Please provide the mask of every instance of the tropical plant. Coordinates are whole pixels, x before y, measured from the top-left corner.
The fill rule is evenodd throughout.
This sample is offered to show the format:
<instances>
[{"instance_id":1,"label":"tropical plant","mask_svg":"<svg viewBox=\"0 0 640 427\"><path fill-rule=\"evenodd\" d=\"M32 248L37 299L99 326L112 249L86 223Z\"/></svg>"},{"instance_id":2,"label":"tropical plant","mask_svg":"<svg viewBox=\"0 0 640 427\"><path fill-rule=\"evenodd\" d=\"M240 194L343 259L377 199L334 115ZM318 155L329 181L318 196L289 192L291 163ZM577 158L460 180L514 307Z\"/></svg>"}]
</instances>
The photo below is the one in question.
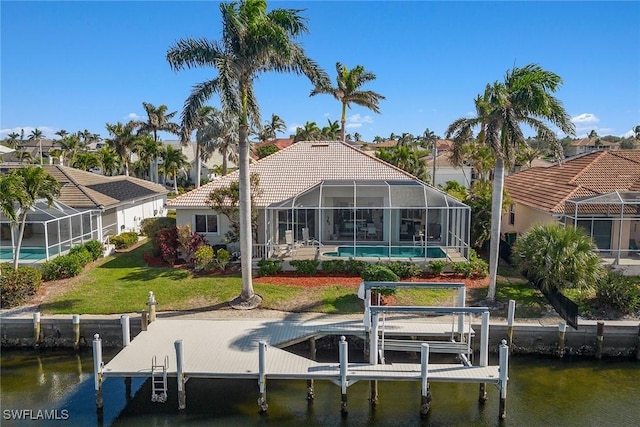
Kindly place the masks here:
<instances>
[{"instance_id":1,"label":"tropical plant","mask_svg":"<svg viewBox=\"0 0 640 427\"><path fill-rule=\"evenodd\" d=\"M111 138L107 140L107 143L117 155L120 163L124 169L125 176L129 176L131 164L131 154L136 144L138 139L134 132L137 125L135 121L130 121L125 124L118 122L115 124L106 123L106 128L111 136Z\"/></svg>"},{"instance_id":2,"label":"tropical plant","mask_svg":"<svg viewBox=\"0 0 640 427\"><path fill-rule=\"evenodd\" d=\"M136 153L138 157L139 167L141 169L147 174L149 180L157 183L158 179L157 174L157 163L158 158L162 157L165 150L164 145L151 137L150 135L143 135L138 137L136 143L132 148L132 152Z\"/></svg>"},{"instance_id":3,"label":"tropical plant","mask_svg":"<svg viewBox=\"0 0 640 427\"><path fill-rule=\"evenodd\" d=\"M75 159L71 165L73 167L82 170L87 171L93 168L100 166L100 160L96 153L90 152L79 152L75 157Z\"/></svg>"},{"instance_id":4,"label":"tropical plant","mask_svg":"<svg viewBox=\"0 0 640 427\"><path fill-rule=\"evenodd\" d=\"M13 149L17 149L19 145L19 140L20 134L16 133L17 132L13 132L6 135L8 136L3 140L4 145L8 147Z\"/></svg>"},{"instance_id":5,"label":"tropical plant","mask_svg":"<svg viewBox=\"0 0 640 427\"><path fill-rule=\"evenodd\" d=\"M282 132L286 130L286 126L284 121L276 114L272 114L270 121L266 122L258 133L258 137L261 141L265 141L276 138L277 132Z\"/></svg>"},{"instance_id":6,"label":"tropical plant","mask_svg":"<svg viewBox=\"0 0 640 427\"><path fill-rule=\"evenodd\" d=\"M226 187L215 188L210 192L208 204L211 208L220 214L224 215L229 221L229 229L225 235L226 242L238 242L240 239L240 210L239 206L240 202L240 187L238 181L233 181ZM261 192L259 185L259 175L253 173L250 175L251 213L251 237L257 232L257 223L258 213L255 207L255 198L259 196Z\"/></svg>"},{"instance_id":7,"label":"tropical plant","mask_svg":"<svg viewBox=\"0 0 640 427\"><path fill-rule=\"evenodd\" d=\"M225 176L228 172L228 161L238 163L238 143L239 133L237 116L230 112L212 108L202 126L196 131L196 140L201 148L201 159L205 161L216 151L222 156L221 174Z\"/></svg>"},{"instance_id":8,"label":"tropical plant","mask_svg":"<svg viewBox=\"0 0 640 427\"><path fill-rule=\"evenodd\" d=\"M28 140L33 141L39 146L39 162L41 166L43 163L43 159L42 140L43 132L37 128L32 130L30 136L29 134Z\"/></svg>"},{"instance_id":9,"label":"tropical plant","mask_svg":"<svg viewBox=\"0 0 640 427\"><path fill-rule=\"evenodd\" d=\"M463 117L453 122L447 129L446 138L453 138L454 158L459 158L460 147L472 139L473 129L479 127L478 142L490 147L496 156L492 203L492 219L490 249L489 288L487 300L495 300L501 215L504 183L505 165L513 166L515 154L526 144L520 125L525 124L533 129L540 135L546 136L555 133L544 122L548 121L567 134L574 135L575 129L570 116L565 110L561 102L552 95L562 84L562 79L557 75L534 64L530 64L523 67L515 67L506 73L504 82L496 82L486 87L482 96L478 95L475 100L477 116L472 118Z\"/></svg>"},{"instance_id":10,"label":"tropical plant","mask_svg":"<svg viewBox=\"0 0 640 427\"><path fill-rule=\"evenodd\" d=\"M421 159L426 155L426 151L403 145L399 145L394 147L384 147L376 149L376 157L389 163L415 176L423 181L428 182L430 178L429 171L427 170L426 163Z\"/></svg>"},{"instance_id":11,"label":"tropical plant","mask_svg":"<svg viewBox=\"0 0 640 427\"><path fill-rule=\"evenodd\" d=\"M185 169L189 164L185 155L179 150L175 149L170 145L165 148L162 154L163 163L161 169L165 177L173 177L174 194L178 194L178 176L181 172L186 174Z\"/></svg>"},{"instance_id":12,"label":"tropical plant","mask_svg":"<svg viewBox=\"0 0 640 427\"><path fill-rule=\"evenodd\" d=\"M112 148L107 146L104 146L99 149L97 153L98 163L102 171L105 176L112 176L114 172L118 170L120 165L120 160L118 156Z\"/></svg>"},{"instance_id":13,"label":"tropical plant","mask_svg":"<svg viewBox=\"0 0 640 427\"><path fill-rule=\"evenodd\" d=\"M138 129L138 135L151 135L155 143L155 147L147 143L146 146L150 169L149 177L153 182L158 183L158 159L161 155L160 151L158 148L159 144L158 133L160 131L168 132L176 135L180 135L181 129L179 125L170 121L174 117L177 112L167 113L168 108L165 104L157 107L147 102L143 102L143 107L147 115L147 121L139 121L135 124Z\"/></svg>"},{"instance_id":14,"label":"tropical plant","mask_svg":"<svg viewBox=\"0 0 640 427\"><path fill-rule=\"evenodd\" d=\"M327 118L328 125L322 128L321 133L323 139L328 140L337 140L339 136L341 127L337 120L333 121Z\"/></svg>"},{"instance_id":15,"label":"tropical plant","mask_svg":"<svg viewBox=\"0 0 640 427\"><path fill-rule=\"evenodd\" d=\"M241 302L257 305L252 283L251 265L251 222L248 130L250 122L257 128L260 122L259 110L253 87L254 80L261 74L269 71L303 73L317 86L323 86L328 77L314 61L307 57L303 49L294 39L309 31L299 10L277 9L267 13L267 5L265 0L246 0L238 2L220 3L222 18L222 40L212 42L205 39L196 40L191 38L180 40L167 51L167 60L174 70L198 67L214 67L219 76L195 86L185 103L182 115L182 126L191 129L198 110L215 93L220 94L223 109L235 112L239 119L240 223L240 252L246 255L241 257L242 282Z\"/></svg>"},{"instance_id":16,"label":"tropical plant","mask_svg":"<svg viewBox=\"0 0 640 427\"><path fill-rule=\"evenodd\" d=\"M512 258L518 267L519 271L544 290L572 288L585 289L589 288L605 277L606 272L596 251L594 242L582 229L551 223L549 224L535 225L522 235L518 237L512 249Z\"/></svg>"},{"instance_id":17,"label":"tropical plant","mask_svg":"<svg viewBox=\"0 0 640 427\"><path fill-rule=\"evenodd\" d=\"M366 71L362 65L358 65L350 70L344 65L337 61L336 65L337 79L336 77L337 86L333 87L328 81L323 84L317 85L311 93L311 97L318 94L330 94L341 103L342 107L341 114L341 130L340 139L345 142L346 111L347 107L351 108L351 104L355 104L366 108L376 113L380 112L378 103L386 98L382 95L369 90L365 91L359 89L366 83L375 80L376 76L371 72Z\"/></svg>"},{"instance_id":18,"label":"tropical plant","mask_svg":"<svg viewBox=\"0 0 640 427\"><path fill-rule=\"evenodd\" d=\"M264 145L257 148L256 151L256 155L261 159L266 157L279 151L278 147L272 144L267 144L269 145Z\"/></svg>"},{"instance_id":19,"label":"tropical plant","mask_svg":"<svg viewBox=\"0 0 640 427\"><path fill-rule=\"evenodd\" d=\"M1 190L14 197L18 207L15 211L16 218L20 225L17 238L13 264L14 270L18 270L18 261L25 229L27 216L30 211L39 199L45 199L50 207L53 202L55 197L59 195L60 191L60 185L56 179L40 167L32 166L26 166L12 170L9 184ZM6 207L6 201L2 200L0 203L4 214ZM11 215L11 210L7 209L6 211ZM2 194L3 199L7 194Z\"/></svg>"},{"instance_id":20,"label":"tropical plant","mask_svg":"<svg viewBox=\"0 0 640 427\"><path fill-rule=\"evenodd\" d=\"M315 122L307 121L304 126L296 128L296 133L294 137L294 142L305 141L313 141L321 139L322 135L322 132Z\"/></svg>"}]
</instances>

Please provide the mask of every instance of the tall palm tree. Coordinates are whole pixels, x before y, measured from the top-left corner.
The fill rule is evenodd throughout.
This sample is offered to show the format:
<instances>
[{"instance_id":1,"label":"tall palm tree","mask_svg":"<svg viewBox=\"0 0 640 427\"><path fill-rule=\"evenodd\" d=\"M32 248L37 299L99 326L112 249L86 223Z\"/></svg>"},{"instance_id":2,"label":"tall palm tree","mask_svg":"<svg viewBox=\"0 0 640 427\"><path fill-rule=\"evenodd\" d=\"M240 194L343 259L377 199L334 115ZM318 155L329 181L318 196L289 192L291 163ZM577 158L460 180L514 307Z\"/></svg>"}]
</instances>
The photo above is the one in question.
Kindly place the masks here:
<instances>
[{"instance_id":1,"label":"tall palm tree","mask_svg":"<svg viewBox=\"0 0 640 427\"><path fill-rule=\"evenodd\" d=\"M131 153L137 142L137 137L134 132L137 125L135 121L131 121L126 124L119 122L115 124L106 123L106 129L112 137L106 141L118 156L120 163L124 169L125 176L129 176L129 174L131 163Z\"/></svg>"},{"instance_id":2,"label":"tall palm tree","mask_svg":"<svg viewBox=\"0 0 640 427\"><path fill-rule=\"evenodd\" d=\"M205 125L196 132L196 139L199 145L202 147L201 160L207 161L214 152L219 152L222 158L222 163L221 174L226 175L228 171L228 160L232 161L237 164L238 160L238 147L239 131L237 117L229 112L226 113L220 110L213 108Z\"/></svg>"},{"instance_id":3,"label":"tall palm tree","mask_svg":"<svg viewBox=\"0 0 640 427\"><path fill-rule=\"evenodd\" d=\"M8 136L3 141L6 146L13 149L17 149L19 145L19 140L20 134L16 133L17 132L13 132L6 135Z\"/></svg>"},{"instance_id":4,"label":"tall palm tree","mask_svg":"<svg viewBox=\"0 0 640 427\"><path fill-rule=\"evenodd\" d=\"M530 64L523 67L515 67L506 73L504 82L496 82L486 87L483 95L475 98L477 116L472 118L461 118L453 122L447 129L447 138L454 137L454 151L472 136L472 128L479 127L478 141L489 146L496 156L492 201L492 219L490 249L490 278L487 299L491 301L495 299L499 242L503 196L505 163L512 166L516 152L526 145L520 125L525 124L538 132L549 134L554 133L544 122L548 121L567 134L575 135L575 128L560 101L552 95L562 84L562 79L554 73L545 70L535 64Z\"/></svg>"},{"instance_id":5,"label":"tall palm tree","mask_svg":"<svg viewBox=\"0 0 640 427\"><path fill-rule=\"evenodd\" d=\"M57 180L46 172L43 168L35 166L27 166L15 169L10 173L17 182L19 190L15 195L17 203L19 207L17 214L20 225L13 263L14 270L17 270L18 266L19 255L23 238L27 215L39 199L46 199L49 206L53 203L54 198L60 194L60 185Z\"/></svg>"},{"instance_id":6,"label":"tall palm tree","mask_svg":"<svg viewBox=\"0 0 640 427\"><path fill-rule=\"evenodd\" d=\"M296 128L296 134L294 138L294 142L303 141L312 141L317 140L322 136L322 132L315 122L307 121L304 126Z\"/></svg>"},{"instance_id":7,"label":"tall palm tree","mask_svg":"<svg viewBox=\"0 0 640 427\"><path fill-rule=\"evenodd\" d=\"M78 153L74 161L71 165L73 167L81 170L88 171L88 170L99 166L100 162L98 157L96 153L92 152L82 152Z\"/></svg>"},{"instance_id":8,"label":"tall palm tree","mask_svg":"<svg viewBox=\"0 0 640 427\"><path fill-rule=\"evenodd\" d=\"M153 173L157 174L157 171L155 167L157 164L157 160L161 155L163 151L163 144L155 140L149 135L144 135L139 137L134 147L132 147L132 151L137 154L140 163L140 167L146 172L149 180L157 183L157 178Z\"/></svg>"},{"instance_id":9,"label":"tall palm tree","mask_svg":"<svg viewBox=\"0 0 640 427\"><path fill-rule=\"evenodd\" d=\"M265 0L245 0L240 2L220 3L222 18L222 40L216 41L185 39L179 41L167 51L167 60L174 70L198 67L212 67L217 70L219 76L195 86L186 101L182 115L182 126L191 129L198 110L215 93L220 94L222 108L237 113L239 120L240 239L242 280L242 290L239 300L243 305L256 306L261 300L254 295L251 268L252 257L248 130L250 122L257 128L261 120L253 84L260 74L272 71L305 74L316 87L329 80L327 76L315 62L307 57L303 49L294 39L309 31L299 10L278 9L267 12L267 5Z\"/></svg>"},{"instance_id":10,"label":"tall palm tree","mask_svg":"<svg viewBox=\"0 0 640 427\"><path fill-rule=\"evenodd\" d=\"M138 135L152 135L154 143L158 144L158 132L163 131L171 133L176 135L180 135L181 129L179 125L170 121L178 112L167 113L168 108L165 104L157 107L147 102L143 102L143 107L147 115L147 122L137 121ZM150 180L156 183L158 182L157 163L158 154L157 153L152 156L150 163L151 168L150 173Z\"/></svg>"},{"instance_id":11,"label":"tall palm tree","mask_svg":"<svg viewBox=\"0 0 640 427\"><path fill-rule=\"evenodd\" d=\"M179 150L173 148L172 146L168 145L162 155L163 163L161 167L164 175L169 177L173 177L174 194L178 194L178 188L177 183L179 174L185 171L185 167L189 164L185 155Z\"/></svg>"},{"instance_id":12,"label":"tall palm tree","mask_svg":"<svg viewBox=\"0 0 640 427\"><path fill-rule=\"evenodd\" d=\"M370 109L376 113L380 113L379 106L379 101L386 99L382 95L372 91L364 91L360 90L361 86L370 81L375 80L376 76L372 73L365 70L363 66L359 65L350 70L344 65L339 62L336 63L337 79L337 86L333 87L329 84L319 85L311 92L311 96L319 94L330 94L342 104L341 117L341 132L340 139L345 142L346 107L351 108L351 104L355 104Z\"/></svg>"},{"instance_id":13,"label":"tall palm tree","mask_svg":"<svg viewBox=\"0 0 640 427\"><path fill-rule=\"evenodd\" d=\"M181 126L181 141L183 146L186 146L191 140L191 135L194 128L197 131L206 127L208 122L212 119L213 107L209 106L204 106L199 109L193 123L192 122L193 130L188 130ZM196 137L195 154L196 167L195 176L195 187L200 188L200 181L202 166L202 146Z\"/></svg>"},{"instance_id":14,"label":"tall palm tree","mask_svg":"<svg viewBox=\"0 0 640 427\"><path fill-rule=\"evenodd\" d=\"M41 166L43 163L42 139L43 133L43 132L37 128L32 130L30 136L29 134L28 140L33 141L39 146L39 160Z\"/></svg>"},{"instance_id":15,"label":"tall palm tree","mask_svg":"<svg viewBox=\"0 0 640 427\"><path fill-rule=\"evenodd\" d=\"M58 140L57 143L60 147L62 154L60 161L61 164L64 165L66 160L67 164L71 165L75 162L75 158L78 154L84 150L80 137L76 134L62 136L61 140Z\"/></svg>"}]
</instances>

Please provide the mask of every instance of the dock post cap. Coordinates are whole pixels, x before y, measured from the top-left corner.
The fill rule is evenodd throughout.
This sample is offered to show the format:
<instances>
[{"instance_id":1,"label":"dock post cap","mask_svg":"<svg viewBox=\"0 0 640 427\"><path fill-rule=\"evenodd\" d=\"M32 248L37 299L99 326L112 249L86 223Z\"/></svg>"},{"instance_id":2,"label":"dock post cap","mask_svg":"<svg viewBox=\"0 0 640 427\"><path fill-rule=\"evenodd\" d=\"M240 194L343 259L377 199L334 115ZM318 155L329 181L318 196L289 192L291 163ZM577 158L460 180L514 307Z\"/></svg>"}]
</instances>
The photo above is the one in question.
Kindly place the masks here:
<instances>
[{"instance_id":1,"label":"dock post cap","mask_svg":"<svg viewBox=\"0 0 640 427\"><path fill-rule=\"evenodd\" d=\"M341 343L342 342L345 342L346 340L346 338L343 334L340 338Z\"/></svg>"},{"instance_id":2,"label":"dock post cap","mask_svg":"<svg viewBox=\"0 0 640 427\"><path fill-rule=\"evenodd\" d=\"M99 334L97 333L95 334L94 335L94 340L99 340L100 338L99 339Z\"/></svg>"}]
</instances>

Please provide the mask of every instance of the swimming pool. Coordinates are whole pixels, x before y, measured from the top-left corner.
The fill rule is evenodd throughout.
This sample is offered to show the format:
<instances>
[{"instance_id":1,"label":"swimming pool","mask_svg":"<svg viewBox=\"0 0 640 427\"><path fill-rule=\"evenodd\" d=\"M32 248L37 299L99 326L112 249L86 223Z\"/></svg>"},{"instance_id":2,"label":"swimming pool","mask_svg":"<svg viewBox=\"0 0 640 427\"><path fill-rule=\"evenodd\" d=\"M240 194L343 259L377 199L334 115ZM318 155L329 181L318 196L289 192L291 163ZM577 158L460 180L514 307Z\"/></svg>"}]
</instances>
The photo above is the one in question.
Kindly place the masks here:
<instances>
[{"instance_id":1,"label":"swimming pool","mask_svg":"<svg viewBox=\"0 0 640 427\"><path fill-rule=\"evenodd\" d=\"M400 246L355 246L338 246L335 252L324 252L323 255L330 257L347 258L356 257L391 258L446 258L445 252L439 247L426 247Z\"/></svg>"},{"instance_id":2,"label":"swimming pool","mask_svg":"<svg viewBox=\"0 0 640 427\"><path fill-rule=\"evenodd\" d=\"M46 259L46 251L44 247L21 247L19 259L22 260L37 260ZM2 247L0 250L0 260L5 261L9 260L13 260L13 249L10 247Z\"/></svg>"}]
</instances>

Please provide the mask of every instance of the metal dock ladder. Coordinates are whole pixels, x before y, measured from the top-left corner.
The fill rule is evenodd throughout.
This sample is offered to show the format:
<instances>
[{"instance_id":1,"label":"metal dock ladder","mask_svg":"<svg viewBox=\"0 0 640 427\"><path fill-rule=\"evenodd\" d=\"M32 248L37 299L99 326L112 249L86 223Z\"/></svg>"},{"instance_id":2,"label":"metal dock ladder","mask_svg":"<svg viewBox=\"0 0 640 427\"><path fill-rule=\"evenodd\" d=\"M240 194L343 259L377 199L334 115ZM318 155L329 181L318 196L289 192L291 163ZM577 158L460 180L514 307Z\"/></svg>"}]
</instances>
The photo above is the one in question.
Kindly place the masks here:
<instances>
[{"instance_id":1,"label":"metal dock ladder","mask_svg":"<svg viewBox=\"0 0 640 427\"><path fill-rule=\"evenodd\" d=\"M168 356L165 356L164 360L164 364L160 365L157 362L156 356L153 356L152 361L151 373L152 385L152 390L151 401L156 402L165 403L167 400L167 369L169 361Z\"/></svg>"}]
</instances>

